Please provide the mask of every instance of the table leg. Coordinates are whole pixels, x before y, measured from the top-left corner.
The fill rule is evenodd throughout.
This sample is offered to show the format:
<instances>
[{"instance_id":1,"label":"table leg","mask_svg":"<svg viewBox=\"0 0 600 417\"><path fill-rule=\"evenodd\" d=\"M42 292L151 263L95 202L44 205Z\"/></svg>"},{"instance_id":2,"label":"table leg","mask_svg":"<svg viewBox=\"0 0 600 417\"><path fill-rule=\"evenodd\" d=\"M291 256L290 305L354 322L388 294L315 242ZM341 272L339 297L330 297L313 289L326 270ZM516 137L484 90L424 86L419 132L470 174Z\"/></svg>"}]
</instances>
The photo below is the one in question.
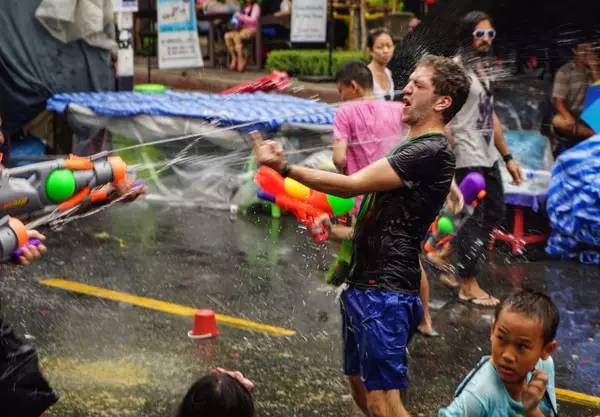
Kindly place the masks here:
<instances>
[{"instance_id":1,"label":"table leg","mask_svg":"<svg viewBox=\"0 0 600 417\"><path fill-rule=\"evenodd\" d=\"M209 59L208 66L211 67L215 67L215 25L214 20L210 20L209 23L208 45Z\"/></svg>"}]
</instances>

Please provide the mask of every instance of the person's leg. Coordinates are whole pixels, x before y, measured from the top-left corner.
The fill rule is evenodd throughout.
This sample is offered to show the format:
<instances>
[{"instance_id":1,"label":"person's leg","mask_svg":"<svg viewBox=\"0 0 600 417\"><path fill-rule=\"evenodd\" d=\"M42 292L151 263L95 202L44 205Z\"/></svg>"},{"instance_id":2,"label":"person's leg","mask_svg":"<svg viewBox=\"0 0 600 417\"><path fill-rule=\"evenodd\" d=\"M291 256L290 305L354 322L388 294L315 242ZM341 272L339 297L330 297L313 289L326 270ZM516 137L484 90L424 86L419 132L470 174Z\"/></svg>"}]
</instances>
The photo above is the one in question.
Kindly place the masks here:
<instances>
[{"instance_id":1,"label":"person's leg","mask_svg":"<svg viewBox=\"0 0 600 417\"><path fill-rule=\"evenodd\" d=\"M423 318L417 328L417 331L421 334L427 336L438 336L437 332L433 329L432 322L429 305L429 288L428 277L421 263L420 265L421 279L420 291L419 295L423 306Z\"/></svg>"},{"instance_id":2,"label":"person's leg","mask_svg":"<svg viewBox=\"0 0 600 417\"><path fill-rule=\"evenodd\" d=\"M484 175L486 183L486 195L484 199L478 207L479 211L477 219L477 225L471 227L471 247L464 252L470 259L475 259L476 263L467 261L465 268L462 269L460 275L460 283L459 298L466 300L470 300L475 304L485 306L496 306L500 301L481 288L477 280L477 276L479 272L480 259L484 259L487 254L487 245L491 237L492 230L501 222L504 217L505 207L502 180L497 162L493 167L482 171Z\"/></svg>"},{"instance_id":3,"label":"person's leg","mask_svg":"<svg viewBox=\"0 0 600 417\"><path fill-rule=\"evenodd\" d=\"M408 378L407 347L418 325L423 317L423 308L419 296L390 291L378 290L370 290L356 295L358 308L355 309L360 320L359 336L356 337L359 342L360 373L366 389L368 416L387 417L408 416L400 394L400 390L406 390L408 386Z\"/></svg>"},{"instance_id":4,"label":"person's leg","mask_svg":"<svg viewBox=\"0 0 600 417\"><path fill-rule=\"evenodd\" d=\"M365 415L365 416L369 416L368 406L367 405L367 391L361 378L359 374L354 375L348 375L351 394L356 404Z\"/></svg>"},{"instance_id":5,"label":"person's leg","mask_svg":"<svg viewBox=\"0 0 600 417\"><path fill-rule=\"evenodd\" d=\"M496 198L493 185L487 183L487 169L475 168L461 168L456 170L456 179L458 183L470 172L481 172L486 178L486 196L477 206L473 214L465 223L453 241L456 257L456 268L460 286L458 295L459 299L483 306L495 306L499 301L480 287L477 278L480 262L486 251L490 233L495 224L486 224L485 211L488 204L495 206L490 200Z\"/></svg>"},{"instance_id":6,"label":"person's leg","mask_svg":"<svg viewBox=\"0 0 600 417\"><path fill-rule=\"evenodd\" d=\"M255 33L255 31L251 29L242 29L239 33L239 45L240 46L236 45L236 51L238 51L238 71L242 72L245 70L247 63L247 58L244 53L243 46L243 41L251 38Z\"/></svg>"},{"instance_id":7,"label":"person's leg","mask_svg":"<svg viewBox=\"0 0 600 417\"><path fill-rule=\"evenodd\" d=\"M356 404L367 417L369 415L367 407L366 393L366 389L360 377L360 365L358 341L359 336L355 333L361 329L355 328L356 316L354 309L355 305L355 300L350 291L345 289L340 296L340 308L342 319L343 364L344 373L348 376L351 394Z\"/></svg>"},{"instance_id":8,"label":"person's leg","mask_svg":"<svg viewBox=\"0 0 600 417\"><path fill-rule=\"evenodd\" d=\"M237 32L233 31L225 32L225 39L226 47L228 52L229 62L228 68L231 70L235 70L237 67L237 55L235 49L234 34Z\"/></svg>"},{"instance_id":9,"label":"person's leg","mask_svg":"<svg viewBox=\"0 0 600 417\"><path fill-rule=\"evenodd\" d=\"M400 390L375 390L373 391L367 391L367 405L370 413L369 415L373 417L410 417L402 402L400 394Z\"/></svg>"},{"instance_id":10,"label":"person's leg","mask_svg":"<svg viewBox=\"0 0 600 417\"><path fill-rule=\"evenodd\" d=\"M552 125L559 134L568 138L579 139L585 139L590 137L594 135L595 133L590 127L578 120L575 125L568 124L566 119L562 115L558 114L553 117L552 121Z\"/></svg>"}]
</instances>

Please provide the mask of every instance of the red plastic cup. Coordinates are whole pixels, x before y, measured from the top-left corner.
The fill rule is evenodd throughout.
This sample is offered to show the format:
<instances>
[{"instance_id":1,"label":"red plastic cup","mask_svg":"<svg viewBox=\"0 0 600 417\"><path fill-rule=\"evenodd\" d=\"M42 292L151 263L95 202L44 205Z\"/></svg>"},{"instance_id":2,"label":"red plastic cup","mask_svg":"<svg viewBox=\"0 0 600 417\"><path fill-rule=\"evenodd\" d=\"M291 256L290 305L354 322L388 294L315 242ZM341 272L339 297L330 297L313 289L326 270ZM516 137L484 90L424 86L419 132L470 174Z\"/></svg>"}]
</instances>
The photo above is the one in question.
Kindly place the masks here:
<instances>
[{"instance_id":1,"label":"red plastic cup","mask_svg":"<svg viewBox=\"0 0 600 417\"><path fill-rule=\"evenodd\" d=\"M195 339L201 339L210 338L218 336L218 330L217 328L215 314L213 310L205 309L200 309L195 312L194 319L193 328L188 333L188 337Z\"/></svg>"}]
</instances>

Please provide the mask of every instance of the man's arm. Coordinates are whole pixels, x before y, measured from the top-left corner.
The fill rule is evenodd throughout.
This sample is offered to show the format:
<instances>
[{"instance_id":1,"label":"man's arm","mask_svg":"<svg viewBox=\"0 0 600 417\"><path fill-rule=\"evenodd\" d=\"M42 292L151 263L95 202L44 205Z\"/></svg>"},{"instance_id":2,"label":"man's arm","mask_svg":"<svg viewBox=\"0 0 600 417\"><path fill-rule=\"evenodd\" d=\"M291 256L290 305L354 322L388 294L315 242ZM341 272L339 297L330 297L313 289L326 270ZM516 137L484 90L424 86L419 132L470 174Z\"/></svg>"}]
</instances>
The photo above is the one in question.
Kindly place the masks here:
<instances>
[{"instance_id":1,"label":"man's arm","mask_svg":"<svg viewBox=\"0 0 600 417\"><path fill-rule=\"evenodd\" d=\"M347 156L346 156L348 145L348 140L345 138L341 139L334 140L333 149L333 162L337 169L341 173L346 173L347 161Z\"/></svg>"},{"instance_id":2,"label":"man's arm","mask_svg":"<svg viewBox=\"0 0 600 417\"><path fill-rule=\"evenodd\" d=\"M573 115L569 110L566 103L565 99L561 97L555 97L554 102L554 106L556 110L557 114L561 115L568 123L574 126L576 123L576 119Z\"/></svg>"},{"instance_id":3,"label":"man's arm","mask_svg":"<svg viewBox=\"0 0 600 417\"><path fill-rule=\"evenodd\" d=\"M510 155L510 151L506 143L502 127L498 117L494 111L493 116L494 138L494 143L497 149L506 162L506 167L512 177L515 184L518 185L523 182L522 173L520 168L515 160L513 159L506 161L506 157Z\"/></svg>"},{"instance_id":4,"label":"man's arm","mask_svg":"<svg viewBox=\"0 0 600 417\"><path fill-rule=\"evenodd\" d=\"M341 197L351 197L376 192L392 190L404 186L404 183L390 164L387 159L383 158L366 167L350 176L293 165L289 166L288 176L296 180L313 189Z\"/></svg>"},{"instance_id":5,"label":"man's arm","mask_svg":"<svg viewBox=\"0 0 600 417\"><path fill-rule=\"evenodd\" d=\"M281 144L273 141L263 141L262 136L257 132L253 132L249 135L253 138L255 156L257 163L266 165L316 190L342 197L351 197L367 193L391 190L401 187L405 184L400 177L385 158L379 160L350 176L293 165L287 165Z\"/></svg>"}]
</instances>

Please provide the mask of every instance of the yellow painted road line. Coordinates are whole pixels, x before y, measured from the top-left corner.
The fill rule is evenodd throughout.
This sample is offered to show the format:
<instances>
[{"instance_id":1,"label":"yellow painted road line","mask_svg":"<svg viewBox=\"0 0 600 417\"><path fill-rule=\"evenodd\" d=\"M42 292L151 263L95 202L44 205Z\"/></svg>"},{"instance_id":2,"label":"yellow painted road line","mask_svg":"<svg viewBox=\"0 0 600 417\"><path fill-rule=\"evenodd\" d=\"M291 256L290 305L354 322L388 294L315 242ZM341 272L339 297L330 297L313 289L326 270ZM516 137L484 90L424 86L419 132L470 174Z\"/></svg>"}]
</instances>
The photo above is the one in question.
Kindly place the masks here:
<instances>
[{"instance_id":1,"label":"yellow painted road line","mask_svg":"<svg viewBox=\"0 0 600 417\"><path fill-rule=\"evenodd\" d=\"M150 298L89 285L73 281L57 278L46 278L41 280L42 284L53 287L106 299L122 302L167 313L184 316L194 316L197 308L180 305ZM221 314L216 313L215 317L217 321L223 324L232 326L252 331L260 332L278 336L293 336L297 333L292 330Z\"/></svg>"},{"instance_id":2,"label":"yellow painted road line","mask_svg":"<svg viewBox=\"0 0 600 417\"><path fill-rule=\"evenodd\" d=\"M600 408L600 397L598 397L569 390L558 388L556 388L556 393L557 399L563 401L576 404L581 405Z\"/></svg>"}]
</instances>

